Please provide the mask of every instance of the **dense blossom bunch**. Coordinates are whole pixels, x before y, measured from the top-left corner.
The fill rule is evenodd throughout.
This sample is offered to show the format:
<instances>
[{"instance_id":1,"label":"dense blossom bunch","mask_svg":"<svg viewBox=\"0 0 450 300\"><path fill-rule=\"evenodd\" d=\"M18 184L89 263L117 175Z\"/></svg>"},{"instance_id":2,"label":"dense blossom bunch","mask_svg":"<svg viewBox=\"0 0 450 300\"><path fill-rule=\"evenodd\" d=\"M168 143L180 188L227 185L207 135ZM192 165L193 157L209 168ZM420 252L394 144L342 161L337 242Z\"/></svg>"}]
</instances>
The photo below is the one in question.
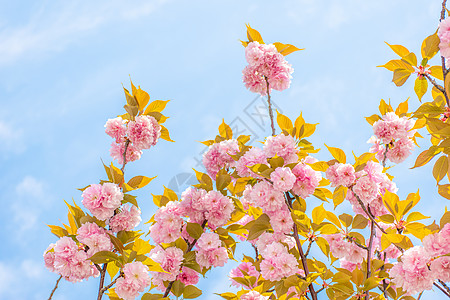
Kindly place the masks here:
<instances>
[{"instance_id":1,"label":"dense blossom bunch","mask_svg":"<svg viewBox=\"0 0 450 300\"><path fill-rule=\"evenodd\" d=\"M219 143L215 143L209 147L209 149L203 155L203 163L209 175L213 178L215 178L217 173L220 169L230 167L234 167L235 162L230 155L236 154L239 150L239 146L237 140L232 139L230 140L225 140Z\"/></svg>"},{"instance_id":2,"label":"dense blossom bunch","mask_svg":"<svg viewBox=\"0 0 450 300\"><path fill-rule=\"evenodd\" d=\"M153 116L141 115L136 117L134 121L128 121L124 120L120 117L108 120L105 125L105 132L115 140L111 148L111 156L121 164L123 163L123 155L126 147L126 159L128 162L140 159L143 149L148 149L156 144L161 134L161 127Z\"/></svg>"},{"instance_id":3,"label":"dense blossom bunch","mask_svg":"<svg viewBox=\"0 0 450 300\"><path fill-rule=\"evenodd\" d=\"M107 182L101 185L99 184L93 184L84 190L82 196L82 203L94 216L100 220L105 220L113 216L116 209L119 208L123 199L123 194L117 184Z\"/></svg>"},{"instance_id":4,"label":"dense blossom bunch","mask_svg":"<svg viewBox=\"0 0 450 300\"><path fill-rule=\"evenodd\" d=\"M61 237L55 244L51 244L44 253L44 259L46 267L51 271L59 274L67 280L71 282L79 282L92 276L99 276L99 272L88 258L90 257L84 249L83 247L78 246L76 242L72 238L66 237Z\"/></svg>"},{"instance_id":5,"label":"dense blossom bunch","mask_svg":"<svg viewBox=\"0 0 450 300\"><path fill-rule=\"evenodd\" d=\"M404 117L400 117L393 112L388 112L383 116L381 120L376 121L373 125L373 130L375 135L370 138L368 142L374 144L369 151L376 154L376 158L381 161L384 161L384 156L392 162L396 163L400 163L406 159L410 155L412 150L414 147L414 143L412 139L416 131L412 129L414 127L415 121Z\"/></svg>"},{"instance_id":6,"label":"dense blossom bunch","mask_svg":"<svg viewBox=\"0 0 450 300\"><path fill-rule=\"evenodd\" d=\"M382 215L388 213L382 201L382 196L386 190L393 193L397 192L397 188L396 186L383 171L383 167L379 164L372 161L368 161L364 169L358 172L355 172L354 167L349 164L336 163L328 168L326 172L327 177L333 186L337 186L341 185L349 188L346 197L352 205L354 212L365 215L365 213L357 199L359 198L365 206L368 206L372 214L376 216Z\"/></svg>"},{"instance_id":7,"label":"dense blossom bunch","mask_svg":"<svg viewBox=\"0 0 450 300\"><path fill-rule=\"evenodd\" d=\"M289 135L279 134L279 135L267 137L267 138L264 144L263 150L268 158L278 156L283 158L285 164L293 163L298 161L298 155L297 155L299 151L296 146L296 143L293 137Z\"/></svg>"},{"instance_id":8,"label":"dense blossom bunch","mask_svg":"<svg viewBox=\"0 0 450 300\"><path fill-rule=\"evenodd\" d=\"M123 268L123 272L124 276L117 279L115 291L119 297L125 300L133 300L150 285L150 281L149 270L142 262L137 261L126 264Z\"/></svg>"},{"instance_id":9,"label":"dense blossom bunch","mask_svg":"<svg viewBox=\"0 0 450 300\"><path fill-rule=\"evenodd\" d=\"M238 287L243 286L249 288L251 288L256 287L257 283L255 280L255 282L252 286L248 285L246 285L235 280L233 278L237 277L241 277L242 278L245 276L253 276L257 279L258 278L260 273L258 272L253 264L249 262L243 262L240 264L235 268L230 271L229 276L231 280L231 284L234 286Z\"/></svg>"},{"instance_id":10,"label":"dense blossom bunch","mask_svg":"<svg viewBox=\"0 0 450 300\"><path fill-rule=\"evenodd\" d=\"M164 206L158 209L154 216L155 222L150 228L150 235L157 244L166 243L170 243L178 239L181 235L181 228L183 224L182 214L182 210L180 207L180 203L175 201L170 201Z\"/></svg>"},{"instance_id":11,"label":"dense blossom bunch","mask_svg":"<svg viewBox=\"0 0 450 300\"><path fill-rule=\"evenodd\" d=\"M239 176L244 177L252 176L256 178L260 178L260 176L252 171L249 167L253 166L257 164L267 164L267 157L265 153L262 149L256 147L252 147L247 151L240 158L236 163L236 170Z\"/></svg>"},{"instance_id":12,"label":"dense blossom bunch","mask_svg":"<svg viewBox=\"0 0 450 300\"><path fill-rule=\"evenodd\" d=\"M450 18L446 18L446 19L440 22L437 34L438 34L439 40L440 38L439 48L441 55L442 56L446 58L450 58Z\"/></svg>"},{"instance_id":13,"label":"dense blossom bunch","mask_svg":"<svg viewBox=\"0 0 450 300\"><path fill-rule=\"evenodd\" d=\"M263 260L260 265L262 277L267 280L274 281L282 280L281 279L302 272L298 267L298 263L296 258L292 254L288 253L287 248L283 244L276 242L272 242L271 244L267 245L261 253Z\"/></svg>"},{"instance_id":14,"label":"dense blossom bunch","mask_svg":"<svg viewBox=\"0 0 450 300\"><path fill-rule=\"evenodd\" d=\"M83 224L79 229L78 227L76 239L81 243L85 244L89 248L87 252L89 257L100 251L111 251L114 247L107 232L104 228L99 226L95 223L88 223Z\"/></svg>"},{"instance_id":15,"label":"dense blossom bunch","mask_svg":"<svg viewBox=\"0 0 450 300\"><path fill-rule=\"evenodd\" d=\"M168 273L162 272L151 272L152 276L152 284L162 291L166 290L163 283L165 281L174 281L180 273L181 265L184 258L183 255L184 254L182 250L176 247L169 247L164 249L160 246L156 246L150 253L150 258L154 261L160 264L160 266Z\"/></svg>"},{"instance_id":16,"label":"dense blossom bunch","mask_svg":"<svg viewBox=\"0 0 450 300\"><path fill-rule=\"evenodd\" d=\"M395 264L390 273L393 283L402 288L410 294L414 294L422 291L431 289L435 280L439 279L444 282L450 281L450 256L445 256L450 253L450 223L446 223L440 232L428 235L423 240L423 246L416 246L405 251L401 257L401 262Z\"/></svg>"},{"instance_id":17,"label":"dense blossom bunch","mask_svg":"<svg viewBox=\"0 0 450 300\"><path fill-rule=\"evenodd\" d=\"M267 81L270 89L274 89L280 91L287 89L290 85L291 75L293 72L293 68L288 64L283 55L278 52L276 47L272 44L261 44L256 41L249 43L245 49L245 56L249 65L244 68L243 73L243 81L248 89L253 92L259 93L262 95L267 95Z\"/></svg>"},{"instance_id":18,"label":"dense blossom bunch","mask_svg":"<svg viewBox=\"0 0 450 300\"><path fill-rule=\"evenodd\" d=\"M264 296L259 293L260 292L254 291L252 290L245 294L240 297L240 300L268 300L269 298L268 296Z\"/></svg>"},{"instance_id":19,"label":"dense blossom bunch","mask_svg":"<svg viewBox=\"0 0 450 300\"><path fill-rule=\"evenodd\" d=\"M356 266L362 263L366 253L364 250L355 244L345 239L343 235L339 233L336 234L326 235L325 238L330 246L330 250L334 257L344 260L344 267L349 265ZM341 264L343 263L341 260Z\"/></svg>"},{"instance_id":20,"label":"dense blossom bunch","mask_svg":"<svg viewBox=\"0 0 450 300\"><path fill-rule=\"evenodd\" d=\"M141 216L140 218L141 213L140 209L133 205L123 205L119 213L115 214L109 221L109 225L112 231L116 233L120 231L129 231L135 228L141 221Z\"/></svg>"},{"instance_id":21,"label":"dense blossom bunch","mask_svg":"<svg viewBox=\"0 0 450 300\"><path fill-rule=\"evenodd\" d=\"M222 247L222 243L217 233L211 232L209 233L203 233L201 237L198 240L196 246L196 260L199 265L206 268L213 267L224 266L228 259L228 253L226 248Z\"/></svg>"}]
</instances>

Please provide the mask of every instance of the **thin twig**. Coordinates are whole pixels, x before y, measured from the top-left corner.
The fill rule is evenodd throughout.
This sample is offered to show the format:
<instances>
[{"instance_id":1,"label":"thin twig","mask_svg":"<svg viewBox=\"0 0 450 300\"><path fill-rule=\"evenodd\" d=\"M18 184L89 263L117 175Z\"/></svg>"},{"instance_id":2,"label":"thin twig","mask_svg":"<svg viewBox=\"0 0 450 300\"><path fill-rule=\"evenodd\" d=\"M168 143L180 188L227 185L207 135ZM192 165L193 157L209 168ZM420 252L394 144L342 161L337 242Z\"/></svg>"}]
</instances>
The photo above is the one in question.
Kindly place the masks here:
<instances>
[{"instance_id":1,"label":"thin twig","mask_svg":"<svg viewBox=\"0 0 450 300\"><path fill-rule=\"evenodd\" d=\"M449 294L450 292L450 288L444 283L446 282L441 281L443 280L438 279L438 282L446 289Z\"/></svg>"},{"instance_id":2,"label":"thin twig","mask_svg":"<svg viewBox=\"0 0 450 300\"><path fill-rule=\"evenodd\" d=\"M367 251L368 251L368 247L365 246L359 243L355 240L352 240L353 243L357 246Z\"/></svg>"},{"instance_id":3,"label":"thin twig","mask_svg":"<svg viewBox=\"0 0 450 300\"><path fill-rule=\"evenodd\" d=\"M369 245L368 244L367 263L367 268L366 279L369 279L371 275L371 270L372 264L371 266L372 258L372 253L373 241L375 234L375 227L374 222L371 222ZM369 300L369 292L367 291L365 298L367 300ZM369 213L371 213L370 208L368 210Z\"/></svg>"},{"instance_id":4,"label":"thin twig","mask_svg":"<svg viewBox=\"0 0 450 300\"><path fill-rule=\"evenodd\" d=\"M294 222L293 228L294 238L301 258L302 264L306 277L309 275L309 271L306 257L303 251L301 243L299 239L297 226ZM313 283L310 283L309 288L311 296L313 300L317 300L317 294L314 288ZM286 192L285 195L286 199L288 202L288 207L291 211L292 209L292 198L290 197L288 192Z\"/></svg>"},{"instance_id":5,"label":"thin twig","mask_svg":"<svg viewBox=\"0 0 450 300\"><path fill-rule=\"evenodd\" d=\"M440 290L447 296L450 298L450 293L448 293L445 289L440 286L435 282L433 282L434 287L435 286Z\"/></svg>"},{"instance_id":6,"label":"thin twig","mask_svg":"<svg viewBox=\"0 0 450 300\"><path fill-rule=\"evenodd\" d=\"M123 155L123 164L121 170L123 174L125 167L126 163L127 165L126 154L127 150L130 143L130 141L128 138L125 143L125 145Z\"/></svg>"},{"instance_id":7,"label":"thin twig","mask_svg":"<svg viewBox=\"0 0 450 300\"><path fill-rule=\"evenodd\" d=\"M441 92L445 95L445 88L438 84L430 75L426 74L422 74L423 76L427 78L430 82L435 87Z\"/></svg>"},{"instance_id":8,"label":"thin twig","mask_svg":"<svg viewBox=\"0 0 450 300\"><path fill-rule=\"evenodd\" d=\"M105 292L113 286L119 278L124 276L124 274L123 273L119 273L121 274L113 280L110 284L104 287L103 288L101 292L103 293Z\"/></svg>"},{"instance_id":9,"label":"thin twig","mask_svg":"<svg viewBox=\"0 0 450 300\"><path fill-rule=\"evenodd\" d=\"M269 114L271 122L272 134L273 137L275 134L274 120L272 108L271 103L270 89L269 84L268 78L265 75L264 77L266 82L267 92L268 100L267 98L268 104Z\"/></svg>"},{"instance_id":10,"label":"thin twig","mask_svg":"<svg viewBox=\"0 0 450 300\"><path fill-rule=\"evenodd\" d=\"M441 60L443 75L443 79L444 83L445 83L446 77L449 71L446 67L446 60L441 54ZM440 22L444 20L445 19L446 5L447 0L443 0L442 5L442 7L440 17ZM450 103L446 90L445 84L444 84L443 91L441 90L439 91L443 92L444 95L446 100L447 106L448 107L450 107Z\"/></svg>"},{"instance_id":11,"label":"thin twig","mask_svg":"<svg viewBox=\"0 0 450 300\"><path fill-rule=\"evenodd\" d=\"M106 273L107 263L104 263L101 272L100 271L101 275L99 286L99 290L97 300L101 300L104 292L103 291L103 287Z\"/></svg>"},{"instance_id":12,"label":"thin twig","mask_svg":"<svg viewBox=\"0 0 450 300\"><path fill-rule=\"evenodd\" d=\"M307 248L307 251L305 253L306 258L309 254L313 241L310 240Z\"/></svg>"},{"instance_id":13,"label":"thin twig","mask_svg":"<svg viewBox=\"0 0 450 300\"><path fill-rule=\"evenodd\" d=\"M175 281L170 281L168 285L164 294L162 298L164 298L168 296ZM188 244L188 247L185 253L187 253L191 251L195 245L198 239L194 239L194 241L192 243ZM207 220L204 220L201 226L204 229L207 223ZM180 268L181 270L181 267Z\"/></svg>"},{"instance_id":14,"label":"thin twig","mask_svg":"<svg viewBox=\"0 0 450 300\"><path fill-rule=\"evenodd\" d=\"M51 292L50 296L49 296L48 300L51 300L52 298L54 293L58 287L58 285L61 279L62 279L62 274L57 280L55 286Z\"/></svg>"}]
</instances>

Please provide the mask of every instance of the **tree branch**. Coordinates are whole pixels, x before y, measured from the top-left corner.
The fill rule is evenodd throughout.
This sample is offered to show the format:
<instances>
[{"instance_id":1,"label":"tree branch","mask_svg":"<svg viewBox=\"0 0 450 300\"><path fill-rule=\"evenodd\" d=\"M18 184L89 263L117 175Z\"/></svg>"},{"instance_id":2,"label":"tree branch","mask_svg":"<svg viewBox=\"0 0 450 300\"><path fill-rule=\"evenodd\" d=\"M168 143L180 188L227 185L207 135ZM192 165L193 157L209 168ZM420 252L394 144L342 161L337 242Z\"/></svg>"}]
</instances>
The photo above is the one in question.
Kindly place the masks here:
<instances>
[{"instance_id":1,"label":"tree branch","mask_svg":"<svg viewBox=\"0 0 450 300\"><path fill-rule=\"evenodd\" d=\"M438 282L446 289L449 294L450 292L450 288L444 283L446 282L441 281L443 280L438 279Z\"/></svg>"},{"instance_id":2,"label":"tree branch","mask_svg":"<svg viewBox=\"0 0 450 300\"><path fill-rule=\"evenodd\" d=\"M177 280L169 282L169 283L164 294L162 298L164 298L168 296L170 292L173 285L173 283ZM194 239L194 241L190 244L188 244L188 247L185 253L187 253L191 251L195 245L198 240L199 239ZM204 220L201 226L202 226L203 230L204 229L207 223L207 220Z\"/></svg>"},{"instance_id":3,"label":"tree branch","mask_svg":"<svg viewBox=\"0 0 450 300\"><path fill-rule=\"evenodd\" d=\"M51 292L50 296L49 296L48 300L51 300L52 298L54 293L58 287L58 285L61 279L62 279L62 274L57 280L55 286Z\"/></svg>"},{"instance_id":4,"label":"tree branch","mask_svg":"<svg viewBox=\"0 0 450 300\"><path fill-rule=\"evenodd\" d=\"M306 277L309 275L309 271L306 257L303 251L301 243L299 239L297 226L294 221L293 229L294 237L301 258L302 264ZM310 293L313 300L317 300L317 294L314 288L313 283L310 283L309 288ZM292 209L292 198L290 197L288 192L285 192L285 196L287 201L288 201L288 207L291 211Z\"/></svg>"},{"instance_id":5,"label":"tree branch","mask_svg":"<svg viewBox=\"0 0 450 300\"><path fill-rule=\"evenodd\" d=\"M306 258L309 254L312 244L313 241L310 240L308 245L307 250L305 253Z\"/></svg>"},{"instance_id":6,"label":"tree branch","mask_svg":"<svg viewBox=\"0 0 450 300\"><path fill-rule=\"evenodd\" d=\"M123 277L124 275L123 273L119 273L121 274L115 278L110 284L102 288L101 293L102 291L102 294L112 287L120 277Z\"/></svg>"},{"instance_id":7,"label":"tree branch","mask_svg":"<svg viewBox=\"0 0 450 300\"><path fill-rule=\"evenodd\" d=\"M123 174L125 167L125 166L127 163L126 157L126 153L130 143L130 140L128 139L126 139L123 155L123 164L121 170Z\"/></svg>"},{"instance_id":8,"label":"tree branch","mask_svg":"<svg viewBox=\"0 0 450 300\"><path fill-rule=\"evenodd\" d=\"M445 289L440 286L435 282L432 284L435 286L440 290L447 296L450 298L450 293L445 290Z\"/></svg>"},{"instance_id":9,"label":"tree branch","mask_svg":"<svg viewBox=\"0 0 450 300\"><path fill-rule=\"evenodd\" d=\"M270 89L268 79L265 75L264 77L264 78L266 82L267 92L268 100L267 98L268 104L269 114L271 122L272 134L273 137L275 134L274 120L272 108L271 103Z\"/></svg>"},{"instance_id":10,"label":"tree branch","mask_svg":"<svg viewBox=\"0 0 450 300\"><path fill-rule=\"evenodd\" d=\"M372 258L372 253L373 241L375 234L375 227L374 222L371 222L369 245L368 244L367 263L367 268L366 279L370 278L371 274ZM367 291L365 298L367 300L369 300L369 291ZM370 212L370 207L368 210L369 214Z\"/></svg>"},{"instance_id":11,"label":"tree branch","mask_svg":"<svg viewBox=\"0 0 450 300\"><path fill-rule=\"evenodd\" d=\"M104 292L103 289L104 282L106 273L107 263L104 263L102 269L100 273L101 275L99 286L99 290L97 300L101 300Z\"/></svg>"}]
</instances>

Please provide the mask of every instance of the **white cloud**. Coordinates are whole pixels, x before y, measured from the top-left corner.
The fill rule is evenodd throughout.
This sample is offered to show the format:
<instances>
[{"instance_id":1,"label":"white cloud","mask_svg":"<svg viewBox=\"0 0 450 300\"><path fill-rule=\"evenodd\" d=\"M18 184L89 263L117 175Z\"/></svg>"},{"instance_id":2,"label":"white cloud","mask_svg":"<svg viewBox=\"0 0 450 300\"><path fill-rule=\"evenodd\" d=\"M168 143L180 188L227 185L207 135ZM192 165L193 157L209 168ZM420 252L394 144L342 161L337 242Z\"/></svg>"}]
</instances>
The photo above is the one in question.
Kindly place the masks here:
<instances>
[{"instance_id":1,"label":"white cloud","mask_svg":"<svg viewBox=\"0 0 450 300\"><path fill-rule=\"evenodd\" d=\"M127 5L124 1L112 1L88 2L84 1L64 2L63 7L57 7L52 1L53 7L43 7L31 17L27 25L16 27L5 27L0 32L0 39L2 42L0 45L0 65L12 64L20 59L24 57L34 57L44 53L61 51L85 36L95 31L95 29L108 23L140 18L148 15L157 9L161 5L166 2L165 0L153 1L150 3L142 1L133 2Z\"/></svg>"},{"instance_id":2,"label":"white cloud","mask_svg":"<svg viewBox=\"0 0 450 300\"><path fill-rule=\"evenodd\" d=\"M0 153L6 154L11 152L16 154L25 151L25 145L23 139L23 134L22 130L7 123L1 120L0 121L0 140L2 140L2 146L0 149ZM2 47L0 44L0 48ZM1 62L1 57L0 60Z\"/></svg>"},{"instance_id":3,"label":"white cloud","mask_svg":"<svg viewBox=\"0 0 450 300\"><path fill-rule=\"evenodd\" d=\"M36 198L42 198L44 194L43 189L43 182L42 182L31 176L25 176L23 180L16 186L16 191L19 196L31 197Z\"/></svg>"}]
</instances>

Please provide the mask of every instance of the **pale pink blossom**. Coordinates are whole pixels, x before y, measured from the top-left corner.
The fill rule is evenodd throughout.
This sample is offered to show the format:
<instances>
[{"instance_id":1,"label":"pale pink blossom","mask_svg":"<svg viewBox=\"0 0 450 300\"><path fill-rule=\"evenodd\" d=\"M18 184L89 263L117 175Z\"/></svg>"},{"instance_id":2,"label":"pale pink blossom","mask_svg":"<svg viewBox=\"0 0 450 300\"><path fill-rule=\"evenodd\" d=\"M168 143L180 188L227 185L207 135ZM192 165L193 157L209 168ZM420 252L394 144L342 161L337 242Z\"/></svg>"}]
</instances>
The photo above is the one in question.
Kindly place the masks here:
<instances>
[{"instance_id":1,"label":"pale pink blossom","mask_svg":"<svg viewBox=\"0 0 450 300\"><path fill-rule=\"evenodd\" d=\"M177 276L177 280L180 280L183 284L188 285L194 285L198 283L199 281L199 273L198 273L192 269L191 269L187 267L182 267L181 273Z\"/></svg>"},{"instance_id":2,"label":"pale pink blossom","mask_svg":"<svg viewBox=\"0 0 450 300\"><path fill-rule=\"evenodd\" d=\"M249 292L242 295L241 294L240 300L268 300L269 298L269 296L264 296L259 293L259 292L251 290Z\"/></svg>"},{"instance_id":3,"label":"pale pink blossom","mask_svg":"<svg viewBox=\"0 0 450 300\"><path fill-rule=\"evenodd\" d=\"M223 168L234 167L235 165L235 160L229 155L235 155L239 150L239 145L236 139L231 139L229 140L225 140L219 143L215 143L209 147L209 149L203 154L203 158L202 162L211 177L214 181L219 170Z\"/></svg>"},{"instance_id":4,"label":"pale pink blossom","mask_svg":"<svg viewBox=\"0 0 450 300\"><path fill-rule=\"evenodd\" d=\"M106 220L114 215L114 210L121 206L121 202L123 199L123 194L119 188L116 184L107 182L102 185L97 184L93 184L83 191L82 197L83 197L82 203L94 216L100 220Z\"/></svg>"},{"instance_id":5,"label":"pale pink blossom","mask_svg":"<svg viewBox=\"0 0 450 300\"><path fill-rule=\"evenodd\" d=\"M125 126L126 122L120 117L119 117L112 119L108 119L108 120L105 125L105 130L106 134L107 134L114 139L116 143L124 142L124 138L126 134L126 128Z\"/></svg>"},{"instance_id":6,"label":"pale pink blossom","mask_svg":"<svg viewBox=\"0 0 450 300\"><path fill-rule=\"evenodd\" d=\"M284 165L288 164L293 163L298 161L298 157L297 154L299 150L296 147L296 143L292 136L281 134L274 136L267 137L267 138L264 144L263 150L268 158L278 156L284 158Z\"/></svg>"},{"instance_id":7,"label":"pale pink blossom","mask_svg":"<svg viewBox=\"0 0 450 300\"><path fill-rule=\"evenodd\" d=\"M271 173L270 178L273 183L274 188L279 191L284 192L291 190L296 180L296 176L293 174L291 169L287 167L278 167Z\"/></svg>"},{"instance_id":8,"label":"pale pink blossom","mask_svg":"<svg viewBox=\"0 0 450 300\"><path fill-rule=\"evenodd\" d=\"M141 115L137 117L136 116L135 121L129 121L127 128L127 134L128 138L132 143L138 150L147 149L156 144L161 134L161 127L153 116Z\"/></svg>"},{"instance_id":9,"label":"pale pink blossom","mask_svg":"<svg viewBox=\"0 0 450 300\"><path fill-rule=\"evenodd\" d=\"M87 252L88 255L91 256L98 252L103 251L113 251L114 247L109 236L104 228L100 227L95 223L86 222L77 230L77 240L82 243L86 245L89 249Z\"/></svg>"},{"instance_id":10,"label":"pale pink blossom","mask_svg":"<svg viewBox=\"0 0 450 300\"><path fill-rule=\"evenodd\" d=\"M433 278L438 279L439 279L444 282L449 282L450 280L450 257L448 256L442 256L432 261L430 267L432 274Z\"/></svg>"},{"instance_id":11,"label":"pale pink blossom","mask_svg":"<svg viewBox=\"0 0 450 300\"><path fill-rule=\"evenodd\" d=\"M116 143L112 143L111 145L110 154L112 158L116 160L119 164L123 164L124 162L123 158L123 154L125 151L125 146L126 142L122 142L118 144ZM126 156L126 162L130 162L134 161L139 160L142 154L142 151L135 147L133 144L129 143L127 147Z\"/></svg>"},{"instance_id":12,"label":"pale pink blossom","mask_svg":"<svg viewBox=\"0 0 450 300\"><path fill-rule=\"evenodd\" d=\"M213 267L224 266L228 259L228 253L225 247L218 247L220 248L215 248L204 251L201 249L197 251L196 260L199 265L206 268Z\"/></svg>"},{"instance_id":13,"label":"pale pink blossom","mask_svg":"<svg viewBox=\"0 0 450 300\"><path fill-rule=\"evenodd\" d=\"M244 177L252 176L257 178L260 177L260 176L250 170L249 166L250 167L257 164L267 164L267 159L265 154L262 149L256 147L252 147L246 152L240 158L236 163L236 172L237 170L239 176Z\"/></svg>"},{"instance_id":14,"label":"pale pink blossom","mask_svg":"<svg viewBox=\"0 0 450 300\"><path fill-rule=\"evenodd\" d=\"M200 250L208 251L209 250L221 247L222 244L218 234L217 234L213 232L206 232L208 233L203 233L199 239L197 240L196 247Z\"/></svg>"},{"instance_id":15,"label":"pale pink blossom","mask_svg":"<svg viewBox=\"0 0 450 300\"><path fill-rule=\"evenodd\" d=\"M439 47L441 56L445 58L450 58L450 18L445 18L447 19L442 20L439 25L438 33L437 33L440 40L440 42Z\"/></svg>"},{"instance_id":16,"label":"pale pink blossom","mask_svg":"<svg viewBox=\"0 0 450 300\"><path fill-rule=\"evenodd\" d=\"M259 272L258 272L253 264L249 262L243 262L240 264L235 268L230 271L229 276L231 281L231 285L238 287L243 286L248 288L252 288L256 287L257 283L257 280L259 276ZM246 285L244 285L232 279L235 277L243 277L245 276L253 276L256 278L255 282L252 286Z\"/></svg>"},{"instance_id":17,"label":"pale pink blossom","mask_svg":"<svg viewBox=\"0 0 450 300\"><path fill-rule=\"evenodd\" d=\"M319 186L319 183L322 178L320 171L315 171L308 165L303 164L299 164L294 167L292 171L296 177L296 181L292 189L293 193L303 198L307 197L314 193L315 189Z\"/></svg>"},{"instance_id":18,"label":"pale pink blossom","mask_svg":"<svg viewBox=\"0 0 450 300\"><path fill-rule=\"evenodd\" d=\"M121 209L119 213L115 215L110 219L109 224L110 227L113 232L125 231L129 231L134 229L141 221L141 216L140 218L141 213L140 209L133 205L125 204Z\"/></svg>"}]
</instances>

